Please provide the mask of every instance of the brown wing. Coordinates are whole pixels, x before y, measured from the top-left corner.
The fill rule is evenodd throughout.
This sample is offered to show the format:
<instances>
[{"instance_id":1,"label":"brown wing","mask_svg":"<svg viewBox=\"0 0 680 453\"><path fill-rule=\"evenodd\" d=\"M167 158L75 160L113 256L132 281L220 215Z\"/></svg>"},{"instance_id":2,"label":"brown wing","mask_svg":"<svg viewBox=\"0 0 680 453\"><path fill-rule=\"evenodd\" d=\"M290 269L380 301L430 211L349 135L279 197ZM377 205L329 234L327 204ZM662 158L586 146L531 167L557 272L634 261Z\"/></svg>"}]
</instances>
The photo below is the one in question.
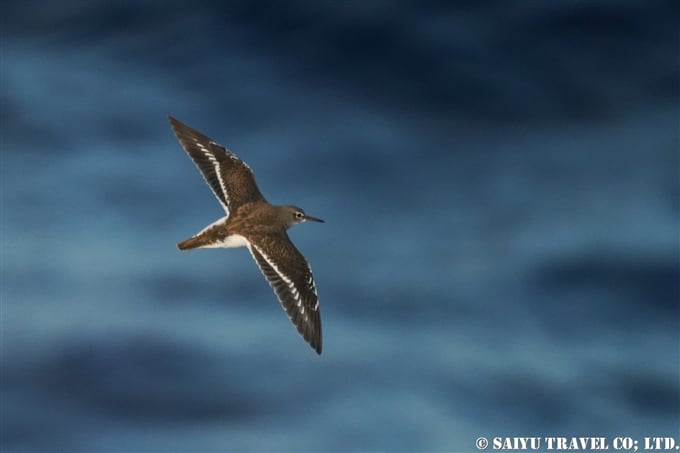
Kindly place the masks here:
<instances>
[{"instance_id":1,"label":"brown wing","mask_svg":"<svg viewBox=\"0 0 680 453\"><path fill-rule=\"evenodd\" d=\"M233 212L242 204L254 201L265 201L257 186L251 169L235 155L206 136L176 119L168 117L174 132L184 149L194 162L226 212Z\"/></svg>"},{"instance_id":2,"label":"brown wing","mask_svg":"<svg viewBox=\"0 0 680 453\"><path fill-rule=\"evenodd\" d=\"M321 324L318 298L311 269L307 261L285 234L283 239L279 236L261 236L249 238L249 249L255 261L277 296L281 304L298 331L309 345L320 355L322 350L322 343Z\"/></svg>"}]
</instances>

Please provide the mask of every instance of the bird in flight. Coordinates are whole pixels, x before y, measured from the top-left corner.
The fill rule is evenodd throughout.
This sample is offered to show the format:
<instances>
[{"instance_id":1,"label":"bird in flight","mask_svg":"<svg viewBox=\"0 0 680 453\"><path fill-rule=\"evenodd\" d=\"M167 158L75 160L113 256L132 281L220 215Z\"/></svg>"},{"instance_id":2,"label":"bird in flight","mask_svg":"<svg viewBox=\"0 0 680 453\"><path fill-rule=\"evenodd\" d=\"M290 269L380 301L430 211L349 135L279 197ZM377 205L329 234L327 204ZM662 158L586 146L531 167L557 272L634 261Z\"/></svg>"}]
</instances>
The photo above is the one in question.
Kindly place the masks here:
<instances>
[{"instance_id":1,"label":"bird in flight","mask_svg":"<svg viewBox=\"0 0 680 453\"><path fill-rule=\"evenodd\" d=\"M323 220L307 215L301 208L289 205L279 206L268 203L257 186L252 171L248 165L227 149L191 127L170 116L169 120L174 133L185 151L193 161L225 211L226 215L176 246L181 250L204 248L227 248L246 247L273 290L288 316L305 341L320 355L322 350L321 324L318 297L310 265L288 237L287 230L294 225L308 221L323 222Z\"/></svg>"}]
</instances>

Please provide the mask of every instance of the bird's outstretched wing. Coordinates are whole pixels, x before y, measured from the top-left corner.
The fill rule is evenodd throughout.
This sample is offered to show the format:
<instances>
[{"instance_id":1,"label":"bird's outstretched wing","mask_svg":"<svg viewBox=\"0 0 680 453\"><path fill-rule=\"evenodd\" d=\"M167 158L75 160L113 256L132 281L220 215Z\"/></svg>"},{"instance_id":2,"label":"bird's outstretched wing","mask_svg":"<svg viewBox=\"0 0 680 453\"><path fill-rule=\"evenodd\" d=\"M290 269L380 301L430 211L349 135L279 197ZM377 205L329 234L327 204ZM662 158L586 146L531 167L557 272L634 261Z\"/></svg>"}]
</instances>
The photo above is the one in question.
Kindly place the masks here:
<instances>
[{"instance_id":1,"label":"bird's outstretched wing","mask_svg":"<svg viewBox=\"0 0 680 453\"><path fill-rule=\"evenodd\" d=\"M262 236L249 238L249 251L265 277L273 289L283 307L290 319L304 339L317 353L321 355L322 345L321 324L318 298L311 269L307 261L285 234L284 240L280 237Z\"/></svg>"},{"instance_id":2,"label":"bird's outstretched wing","mask_svg":"<svg viewBox=\"0 0 680 453\"><path fill-rule=\"evenodd\" d=\"M233 212L240 206L249 202L265 200L257 187L252 170L235 155L220 145L201 133L172 117L168 117L177 138L186 152L194 162L226 212Z\"/></svg>"}]
</instances>

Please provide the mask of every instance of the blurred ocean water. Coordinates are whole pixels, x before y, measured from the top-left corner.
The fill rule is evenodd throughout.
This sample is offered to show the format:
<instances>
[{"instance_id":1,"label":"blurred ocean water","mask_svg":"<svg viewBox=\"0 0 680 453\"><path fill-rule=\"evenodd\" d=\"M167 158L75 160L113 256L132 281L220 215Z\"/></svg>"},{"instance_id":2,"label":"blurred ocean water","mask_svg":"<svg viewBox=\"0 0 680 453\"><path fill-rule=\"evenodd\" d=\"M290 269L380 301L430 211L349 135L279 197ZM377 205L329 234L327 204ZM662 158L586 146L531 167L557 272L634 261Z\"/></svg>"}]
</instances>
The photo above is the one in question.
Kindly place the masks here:
<instances>
[{"instance_id":1,"label":"blurred ocean water","mask_svg":"<svg viewBox=\"0 0 680 453\"><path fill-rule=\"evenodd\" d=\"M0 450L12 451L473 451L478 436L680 436L678 69L678 5L674 2L301 2L9 2L0 34L2 243L1 305L2 343ZM301 341L245 249L178 252L174 245L222 215L220 207L173 136L165 116L174 115L233 150L253 168L264 195L273 203L295 203L327 223L295 227L289 234L313 266L321 301L325 353L319 358Z\"/></svg>"}]
</instances>

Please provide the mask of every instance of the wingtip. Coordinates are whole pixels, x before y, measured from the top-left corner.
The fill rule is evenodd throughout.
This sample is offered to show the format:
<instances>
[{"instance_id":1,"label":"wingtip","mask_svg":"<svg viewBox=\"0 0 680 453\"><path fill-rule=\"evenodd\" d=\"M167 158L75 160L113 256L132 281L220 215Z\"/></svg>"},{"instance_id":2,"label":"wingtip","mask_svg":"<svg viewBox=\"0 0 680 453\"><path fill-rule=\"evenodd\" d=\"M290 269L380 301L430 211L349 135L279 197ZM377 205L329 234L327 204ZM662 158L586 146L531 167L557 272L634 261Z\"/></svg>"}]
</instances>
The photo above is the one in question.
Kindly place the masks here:
<instances>
[{"instance_id":1,"label":"wingtip","mask_svg":"<svg viewBox=\"0 0 680 453\"><path fill-rule=\"evenodd\" d=\"M312 339L309 344L314 349L316 353L320 356L322 352L322 343L320 335L319 337Z\"/></svg>"},{"instance_id":2,"label":"wingtip","mask_svg":"<svg viewBox=\"0 0 680 453\"><path fill-rule=\"evenodd\" d=\"M308 331L303 335L309 344L320 357L322 350L322 343L321 322L320 317L316 316L314 324L312 331Z\"/></svg>"}]
</instances>

